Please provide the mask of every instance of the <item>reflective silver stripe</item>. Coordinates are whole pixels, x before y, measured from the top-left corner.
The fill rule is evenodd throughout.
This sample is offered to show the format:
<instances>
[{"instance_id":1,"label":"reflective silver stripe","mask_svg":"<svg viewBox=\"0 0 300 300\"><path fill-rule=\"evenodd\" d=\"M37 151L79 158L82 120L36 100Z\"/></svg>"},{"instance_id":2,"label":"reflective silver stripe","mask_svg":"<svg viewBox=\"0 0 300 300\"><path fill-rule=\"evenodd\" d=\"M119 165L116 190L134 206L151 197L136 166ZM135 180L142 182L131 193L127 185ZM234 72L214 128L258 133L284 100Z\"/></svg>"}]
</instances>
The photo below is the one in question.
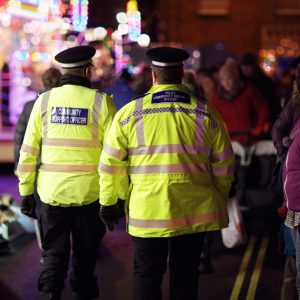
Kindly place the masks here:
<instances>
[{"instance_id":1,"label":"reflective silver stripe","mask_svg":"<svg viewBox=\"0 0 300 300\"><path fill-rule=\"evenodd\" d=\"M171 164L167 165L155 165L131 166L129 169L129 174L149 174L168 173L193 173L204 172L208 172L209 168L206 164Z\"/></svg>"},{"instance_id":2,"label":"reflective silver stripe","mask_svg":"<svg viewBox=\"0 0 300 300\"><path fill-rule=\"evenodd\" d=\"M35 172L36 170L37 164L18 164L17 171L18 172Z\"/></svg>"},{"instance_id":3,"label":"reflective silver stripe","mask_svg":"<svg viewBox=\"0 0 300 300\"><path fill-rule=\"evenodd\" d=\"M204 128L203 130L204 124L204 117L202 114L198 113L196 115L196 136L195 145L203 145L204 143ZM205 104L200 101L197 101L197 111L199 110L204 111L205 107Z\"/></svg>"},{"instance_id":4,"label":"reflective silver stripe","mask_svg":"<svg viewBox=\"0 0 300 300\"><path fill-rule=\"evenodd\" d=\"M134 111L135 121L136 133L137 135L138 145L141 146L145 145L144 129L143 112L142 113L143 107L143 98L140 98L136 100L136 103Z\"/></svg>"},{"instance_id":5,"label":"reflective silver stripe","mask_svg":"<svg viewBox=\"0 0 300 300\"><path fill-rule=\"evenodd\" d=\"M33 147L23 143L21 149L22 152L25 152L33 155L38 156L39 152L40 152L38 148Z\"/></svg>"},{"instance_id":6,"label":"reflective silver stripe","mask_svg":"<svg viewBox=\"0 0 300 300\"><path fill-rule=\"evenodd\" d=\"M150 146L132 147L128 149L129 156L130 155L144 155L151 154L170 153L180 153L195 154L204 153L208 155L210 153L210 149L207 147L205 147L190 145L170 144L167 144L163 145L154 145Z\"/></svg>"},{"instance_id":7,"label":"reflective silver stripe","mask_svg":"<svg viewBox=\"0 0 300 300\"><path fill-rule=\"evenodd\" d=\"M227 160L228 159L234 157L234 154L232 149L231 147L226 150L222 152L214 153L212 153L212 158L214 162Z\"/></svg>"},{"instance_id":8,"label":"reflective silver stripe","mask_svg":"<svg viewBox=\"0 0 300 300\"><path fill-rule=\"evenodd\" d=\"M83 66L85 66L91 64L92 64L92 60L91 59L87 59L89 60L86 60L74 63L60 63L60 64L63 69L76 68Z\"/></svg>"},{"instance_id":9,"label":"reflective silver stripe","mask_svg":"<svg viewBox=\"0 0 300 300\"><path fill-rule=\"evenodd\" d=\"M103 151L108 154L121 160L123 160L127 155L127 153L123 151L119 150L116 149L106 143L104 143L104 146Z\"/></svg>"},{"instance_id":10,"label":"reflective silver stripe","mask_svg":"<svg viewBox=\"0 0 300 300\"><path fill-rule=\"evenodd\" d=\"M226 167L216 167L212 166L212 173L218 175L229 175L233 174L234 170L234 166Z\"/></svg>"},{"instance_id":11,"label":"reflective silver stripe","mask_svg":"<svg viewBox=\"0 0 300 300\"><path fill-rule=\"evenodd\" d=\"M115 174L125 174L126 170L126 167L120 166L109 166L101 162L100 161L99 167L99 171L102 171L106 173Z\"/></svg>"},{"instance_id":12,"label":"reflective silver stripe","mask_svg":"<svg viewBox=\"0 0 300 300\"><path fill-rule=\"evenodd\" d=\"M48 105L50 93L52 91L48 91L44 93L43 96L41 103L41 113L43 128L43 139L47 137L48 133L48 117L47 113L48 109Z\"/></svg>"},{"instance_id":13,"label":"reflective silver stripe","mask_svg":"<svg viewBox=\"0 0 300 300\"><path fill-rule=\"evenodd\" d=\"M164 67L169 66L167 67L174 66L181 66L183 65L182 61L175 62L171 62L163 63L165 62L152 61L152 65L155 66L160 67Z\"/></svg>"},{"instance_id":14,"label":"reflective silver stripe","mask_svg":"<svg viewBox=\"0 0 300 300\"><path fill-rule=\"evenodd\" d=\"M227 218L227 213L226 209L221 211L211 212L200 214L187 216L174 219L170 220L147 220L137 219L129 217L129 225L134 227L141 228L175 228L189 226L200 223L213 222L219 221L224 219Z\"/></svg>"},{"instance_id":15,"label":"reflective silver stripe","mask_svg":"<svg viewBox=\"0 0 300 300\"><path fill-rule=\"evenodd\" d=\"M102 102L102 97L100 93L96 92L93 106L92 119L92 139L95 141L99 140L98 139L98 129L99 115L101 110Z\"/></svg>"},{"instance_id":16,"label":"reflective silver stripe","mask_svg":"<svg viewBox=\"0 0 300 300\"><path fill-rule=\"evenodd\" d=\"M92 140L71 139L49 138L45 138L47 139L43 139L43 145L52 146L63 146L74 147L78 147L95 148L99 146L99 142Z\"/></svg>"},{"instance_id":17,"label":"reflective silver stripe","mask_svg":"<svg viewBox=\"0 0 300 300\"><path fill-rule=\"evenodd\" d=\"M43 164L38 168L41 170L51 172L97 172L97 166L95 165L72 165L64 164L66 165L60 164Z\"/></svg>"}]
</instances>

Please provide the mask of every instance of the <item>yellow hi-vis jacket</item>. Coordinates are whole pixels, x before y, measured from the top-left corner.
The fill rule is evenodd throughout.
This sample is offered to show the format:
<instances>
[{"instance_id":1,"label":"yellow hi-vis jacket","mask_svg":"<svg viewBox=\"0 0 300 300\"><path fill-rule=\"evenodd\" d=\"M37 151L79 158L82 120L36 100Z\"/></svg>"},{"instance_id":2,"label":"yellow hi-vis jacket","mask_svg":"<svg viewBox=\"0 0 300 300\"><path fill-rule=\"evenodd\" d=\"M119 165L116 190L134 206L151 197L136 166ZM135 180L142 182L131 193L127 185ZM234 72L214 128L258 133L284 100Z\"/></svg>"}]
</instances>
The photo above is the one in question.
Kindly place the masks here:
<instances>
[{"instance_id":1,"label":"yellow hi-vis jacket","mask_svg":"<svg viewBox=\"0 0 300 300\"><path fill-rule=\"evenodd\" d=\"M35 180L37 180L37 189L42 202L57 206L77 206L90 204L99 198L99 178L98 167L100 155L103 147L103 140L107 134L116 110L111 96L83 86L66 84L60 87L54 88L40 95L36 101L31 114L20 153L20 157L17 172L19 179L19 191L22 196L33 194ZM40 165L36 164L40 155Z\"/></svg>"},{"instance_id":2,"label":"yellow hi-vis jacket","mask_svg":"<svg viewBox=\"0 0 300 300\"><path fill-rule=\"evenodd\" d=\"M117 195L118 177L127 170L131 180L126 205L128 217L127 229L130 235L140 237L168 237L205 231L220 230L228 225L228 219L226 205L228 194L233 178L234 156L227 130L219 114L211 105L197 100L195 96L191 95L187 88L179 84L154 85L146 95L129 103L117 112L104 145L100 160L100 203L104 205L111 205L116 203Z\"/></svg>"}]
</instances>

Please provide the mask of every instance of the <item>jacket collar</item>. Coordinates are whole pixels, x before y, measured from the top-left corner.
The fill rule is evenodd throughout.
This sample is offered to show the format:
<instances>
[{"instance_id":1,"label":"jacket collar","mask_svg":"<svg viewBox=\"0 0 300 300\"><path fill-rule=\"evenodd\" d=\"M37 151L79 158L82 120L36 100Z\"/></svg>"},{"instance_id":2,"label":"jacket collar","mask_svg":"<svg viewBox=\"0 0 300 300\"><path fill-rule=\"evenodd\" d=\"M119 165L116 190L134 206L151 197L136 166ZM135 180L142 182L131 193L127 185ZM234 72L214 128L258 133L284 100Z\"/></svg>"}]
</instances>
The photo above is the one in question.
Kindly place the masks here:
<instances>
[{"instance_id":1,"label":"jacket collar","mask_svg":"<svg viewBox=\"0 0 300 300\"><path fill-rule=\"evenodd\" d=\"M181 84L154 84L150 89L148 92L149 93L153 93L159 91L168 90L173 89L171 90L183 91L181 92L191 93L191 91L185 86Z\"/></svg>"},{"instance_id":2,"label":"jacket collar","mask_svg":"<svg viewBox=\"0 0 300 300\"><path fill-rule=\"evenodd\" d=\"M88 78L76 75L67 74L62 76L60 80L59 86L67 85L67 84L83 86L84 87L91 88L91 84L89 79Z\"/></svg>"}]
</instances>

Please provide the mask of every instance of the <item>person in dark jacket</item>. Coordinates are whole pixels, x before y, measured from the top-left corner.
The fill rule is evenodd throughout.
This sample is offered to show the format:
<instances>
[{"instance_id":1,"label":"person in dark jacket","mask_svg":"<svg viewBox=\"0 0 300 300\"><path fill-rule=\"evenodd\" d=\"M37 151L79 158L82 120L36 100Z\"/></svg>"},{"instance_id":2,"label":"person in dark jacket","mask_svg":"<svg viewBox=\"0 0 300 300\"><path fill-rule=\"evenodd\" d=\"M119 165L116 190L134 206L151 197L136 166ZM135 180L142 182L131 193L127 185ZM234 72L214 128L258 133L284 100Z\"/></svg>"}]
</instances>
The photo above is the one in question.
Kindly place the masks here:
<instances>
[{"instance_id":1,"label":"person in dark jacket","mask_svg":"<svg viewBox=\"0 0 300 300\"><path fill-rule=\"evenodd\" d=\"M290 77L290 82L285 88L282 92L281 99L281 106L282 108L285 107L285 106L292 97L295 90L295 81L297 68L300 63L300 56L298 56L294 58L289 67L289 70L286 71L289 73L285 74Z\"/></svg>"},{"instance_id":2,"label":"person in dark jacket","mask_svg":"<svg viewBox=\"0 0 300 300\"><path fill-rule=\"evenodd\" d=\"M15 168L16 170L17 166L19 159L19 154L23 141L27 126L32 109L35 102L35 100L34 100L27 102L24 107L22 113L21 113L17 122L14 141L14 156ZM62 74L61 73L58 69L52 67L48 69L42 74L42 82L45 89L46 90L50 89L59 85L59 82Z\"/></svg>"},{"instance_id":3,"label":"person in dark jacket","mask_svg":"<svg viewBox=\"0 0 300 300\"><path fill-rule=\"evenodd\" d=\"M288 136L293 126L300 116L300 63L296 69L295 76L295 86L293 94L291 99L284 108L277 119L273 126L271 134L272 134L272 139L276 149L279 158L283 158L286 154L288 145L286 136Z\"/></svg>"},{"instance_id":4,"label":"person in dark jacket","mask_svg":"<svg viewBox=\"0 0 300 300\"><path fill-rule=\"evenodd\" d=\"M14 142L14 158L15 170L17 169L18 161L19 161L20 151L23 141L27 126L30 116L32 110L35 102L35 99L26 103L20 116L17 123L16 128ZM51 67L45 71L42 75L42 82L45 90L48 90L59 85L59 82L62 75L58 69ZM37 240L41 250L41 233L39 228L41 227L41 222L39 222L39 226L37 226L37 222L38 221L34 220ZM40 206L40 200L39 195L35 191L34 196L36 200L37 205L36 209L37 215L38 218ZM43 260L41 257L40 261L42 264Z\"/></svg>"},{"instance_id":5,"label":"person in dark jacket","mask_svg":"<svg viewBox=\"0 0 300 300\"><path fill-rule=\"evenodd\" d=\"M280 112L280 105L279 96L277 93L276 87L272 79L267 76L262 70L259 65L257 56L253 53L246 53L241 57L240 67L242 74L246 80L250 81L258 90L264 98L268 103L270 108L270 116L271 124L274 124Z\"/></svg>"},{"instance_id":6,"label":"person in dark jacket","mask_svg":"<svg viewBox=\"0 0 300 300\"><path fill-rule=\"evenodd\" d=\"M131 79L131 75L128 70L129 69L123 69L121 74L120 77L116 78L115 82L110 86L102 89L102 91L113 95L114 102L117 109L118 110L133 99L134 98L138 96L138 95L130 86Z\"/></svg>"}]
</instances>

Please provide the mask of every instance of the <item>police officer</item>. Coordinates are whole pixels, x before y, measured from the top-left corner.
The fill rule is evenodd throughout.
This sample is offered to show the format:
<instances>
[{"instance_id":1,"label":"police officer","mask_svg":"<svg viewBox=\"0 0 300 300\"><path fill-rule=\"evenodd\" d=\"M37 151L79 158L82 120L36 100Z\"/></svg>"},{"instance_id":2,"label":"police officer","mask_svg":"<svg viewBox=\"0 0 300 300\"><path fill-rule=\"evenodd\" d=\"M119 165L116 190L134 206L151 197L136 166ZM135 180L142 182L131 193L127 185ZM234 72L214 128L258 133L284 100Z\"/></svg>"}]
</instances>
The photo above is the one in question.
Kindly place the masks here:
<instances>
[{"instance_id":1,"label":"police officer","mask_svg":"<svg viewBox=\"0 0 300 300\"><path fill-rule=\"evenodd\" d=\"M161 284L168 260L170 273L169 291L171 300L198 300L198 271L201 249L206 231L220 230L228 225L226 203L233 176L234 156L227 130L220 116L212 106L193 95L182 83L183 71L183 61L188 58L188 53L180 48L161 47L148 50L147 55L152 61L152 69L153 85L147 94L132 101L118 111L112 123L100 161L100 215L106 225L111 227L116 213L118 176L128 170L131 180L126 207L128 218L127 230L134 240L133 300L161 300Z\"/></svg>"},{"instance_id":2,"label":"police officer","mask_svg":"<svg viewBox=\"0 0 300 300\"><path fill-rule=\"evenodd\" d=\"M35 213L35 201L33 196L35 179L37 179L37 189L42 202L41 208L43 260L42 270L38 282L38 288L42 299L59 299L67 273L70 252L72 244L72 271L70 280L71 288L79 299L91 299L98 296L97 278L94 273L99 243L105 232L105 227L99 217L99 175L97 169L104 140L116 111L111 96L90 88L90 82L92 66L92 58L95 53L95 48L88 46L77 46L58 53L54 58L60 63L63 74L60 81L60 86L52 89L41 94L35 102L29 121L20 153L20 158L17 172L19 179L19 189L22 197L21 210L25 215L32 217ZM37 158L41 152L41 163L37 166ZM70 234L73 239L70 243Z\"/></svg>"}]
</instances>

